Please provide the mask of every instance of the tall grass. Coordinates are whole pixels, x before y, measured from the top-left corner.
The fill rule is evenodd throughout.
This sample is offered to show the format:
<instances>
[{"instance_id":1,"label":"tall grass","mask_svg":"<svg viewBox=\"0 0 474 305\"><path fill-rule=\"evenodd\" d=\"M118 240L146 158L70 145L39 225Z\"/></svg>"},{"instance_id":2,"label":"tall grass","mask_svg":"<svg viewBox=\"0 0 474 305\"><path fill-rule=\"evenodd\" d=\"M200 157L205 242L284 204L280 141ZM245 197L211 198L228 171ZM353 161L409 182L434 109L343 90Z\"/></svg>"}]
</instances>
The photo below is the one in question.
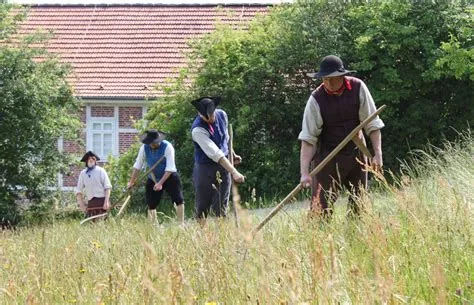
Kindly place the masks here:
<instances>
[{"instance_id":1,"label":"tall grass","mask_svg":"<svg viewBox=\"0 0 474 305\"><path fill-rule=\"evenodd\" d=\"M241 210L241 228L235 229L233 221L211 221L205 229L190 221L184 229L172 224L156 227L148 223L145 218L132 217L82 226L75 222L56 222L46 226L21 229L15 232L2 231L0 242L0 303L5 304L214 304L472 304L474 300L473 282L474 272L474 141L468 134L462 143L447 144L443 150L433 149L430 153L418 152L411 163L405 163L404 175L393 185L385 184L381 191L373 192L364 197L365 210L360 219L347 219L344 205L337 205L333 219L327 223L307 219L306 210L294 209L280 213L253 238L250 232L262 217Z\"/></svg>"}]
</instances>

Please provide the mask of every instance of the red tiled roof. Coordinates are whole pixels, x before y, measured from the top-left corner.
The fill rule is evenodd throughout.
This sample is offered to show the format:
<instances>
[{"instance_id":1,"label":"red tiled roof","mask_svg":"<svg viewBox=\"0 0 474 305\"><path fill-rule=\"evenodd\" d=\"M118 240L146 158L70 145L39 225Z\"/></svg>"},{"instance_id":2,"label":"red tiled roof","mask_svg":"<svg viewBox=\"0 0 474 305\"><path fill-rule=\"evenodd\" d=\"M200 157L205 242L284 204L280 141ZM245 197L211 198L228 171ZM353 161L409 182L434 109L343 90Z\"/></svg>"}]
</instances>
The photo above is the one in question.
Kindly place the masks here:
<instances>
[{"instance_id":1,"label":"red tiled roof","mask_svg":"<svg viewBox=\"0 0 474 305\"><path fill-rule=\"evenodd\" d=\"M71 64L74 70L70 80L75 89L75 94L84 98L111 98L140 99L150 95L154 86L178 75L178 69L187 65L183 53L190 50L187 43L190 39L212 31L215 27L216 22L238 24L252 19L256 14L266 12L268 7L259 5L240 5L222 6L184 5L176 6L142 5L119 6L115 5L103 5L99 6L32 6L27 20L19 33L31 32L39 28L54 31L54 36L48 44L48 49L52 52L59 54L63 61Z\"/></svg>"}]
</instances>

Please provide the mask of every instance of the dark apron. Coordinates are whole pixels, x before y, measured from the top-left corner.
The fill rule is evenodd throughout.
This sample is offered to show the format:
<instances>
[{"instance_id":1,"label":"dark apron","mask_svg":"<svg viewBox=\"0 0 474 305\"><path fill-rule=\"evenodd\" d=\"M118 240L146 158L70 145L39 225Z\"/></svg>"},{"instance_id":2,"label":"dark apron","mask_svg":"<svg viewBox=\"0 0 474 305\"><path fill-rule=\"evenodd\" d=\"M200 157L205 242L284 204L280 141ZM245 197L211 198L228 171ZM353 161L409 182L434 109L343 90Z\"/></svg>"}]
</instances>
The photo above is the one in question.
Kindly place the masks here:
<instances>
[{"instance_id":1,"label":"dark apron","mask_svg":"<svg viewBox=\"0 0 474 305\"><path fill-rule=\"evenodd\" d=\"M311 210L316 211L318 210L324 214L332 214L332 204L337 200L339 192L343 186L350 191L349 202L349 209L355 214L359 214L359 209L356 198L361 194L362 189L367 189L367 173L357 159L361 160L366 162L366 158L357 148L347 153L340 152L317 174L312 179L312 199ZM314 168L331 152L327 150L325 151L318 151L315 155L312 161L311 168Z\"/></svg>"},{"instance_id":2,"label":"dark apron","mask_svg":"<svg viewBox=\"0 0 474 305\"><path fill-rule=\"evenodd\" d=\"M86 218L101 214L106 213L106 211L103 207L105 200L105 198L99 198L93 197L92 199L88 201L88 203L86 211Z\"/></svg>"}]
</instances>

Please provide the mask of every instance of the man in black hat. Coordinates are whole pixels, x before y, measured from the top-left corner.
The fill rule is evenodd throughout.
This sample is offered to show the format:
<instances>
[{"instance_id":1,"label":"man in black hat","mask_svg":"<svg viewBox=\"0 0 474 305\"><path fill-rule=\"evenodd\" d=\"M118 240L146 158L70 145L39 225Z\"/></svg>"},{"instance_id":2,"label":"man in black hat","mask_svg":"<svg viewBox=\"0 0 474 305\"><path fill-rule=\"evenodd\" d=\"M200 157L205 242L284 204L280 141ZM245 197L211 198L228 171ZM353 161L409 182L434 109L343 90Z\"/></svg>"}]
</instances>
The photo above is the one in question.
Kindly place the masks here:
<instances>
[{"instance_id":1,"label":"man in black hat","mask_svg":"<svg viewBox=\"0 0 474 305\"><path fill-rule=\"evenodd\" d=\"M332 214L332 205L337 198L337 193L343 186L350 190L349 208L352 213L357 215L360 211L356 200L362 189L366 189L367 173L356 159L365 160L355 144L351 141L312 179L309 175L310 161L314 161L315 165L322 160L362 121L376 111L376 107L368 89L362 80L346 75L354 71L345 70L342 60L338 56L330 55L323 58L318 73L307 73L310 78L322 78L323 83L312 93L305 107L302 128L298 138L301 142L300 162L301 178L302 187L312 186L312 196L311 213L322 213L326 216ZM384 123L378 116L363 129L370 138L374 152L374 156L370 163L376 170L383 165L382 157L381 134L380 129L384 127ZM358 136L365 142L362 132Z\"/></svg>"},{"instance_id":2,"label":"man in black hat","mask_svg":"<svg viewBox=\"0 0 474 305\"><path fill-rule=\"evenodd\" d=\"M80 161L85 162L86 168L81 171L76 188L76 198L80 209L86 213L86 217L89 217L104 213L110 208L110 204L109 200L112 186L105 170L96 163L101 159L91 151L87 151ZM84 197L83 193L85 189L88 201L86 205L84 201Z\"/></svg>"},{"instance_id":3,"label":"man in black hat","mask_svg":"<svg viewBox=\"0 0 474 305\"><path fill-rule=\"evenodd\" d=\"M194 158L193 181L195 192L195 216L201 224L205 224L205 219L211 210L215 216L226 216L230 190L231 175L235 182L241 183L244 182L244 176L231 164L227 158L230 152L228 145L229 138L228 129L228 120L226 112L215 107L221 102L221 97L204 97L191 102L193 106L197 109L199 113L196 117L192 125L191 132L195 150ZM232 152L235 165L241 162L241 157Z\"/></svg>"},{"instance_id":4,"label":"man in black hat","mask_svg":"<svg viewBox=\"0 0 474 305\"><path fill-rule=\"evenodd\" d=\"M164 155L164 160L160 162L148 176L145 188L146 199L148 207L148 216L152 223L155 223L157 219L156 212L156 206L160 203L162 194L164 189L170 195L176 209L178 223L183 224L184 220L184 200L181 183L175 163L175 151L171 143L165 140L165 133L152 129L145 131L141 138L142 145L140 149L134 165L131 178L128 184L129 189L135 184L139 171L145 166L151 169Z\"/></svg>"}]
</instances>

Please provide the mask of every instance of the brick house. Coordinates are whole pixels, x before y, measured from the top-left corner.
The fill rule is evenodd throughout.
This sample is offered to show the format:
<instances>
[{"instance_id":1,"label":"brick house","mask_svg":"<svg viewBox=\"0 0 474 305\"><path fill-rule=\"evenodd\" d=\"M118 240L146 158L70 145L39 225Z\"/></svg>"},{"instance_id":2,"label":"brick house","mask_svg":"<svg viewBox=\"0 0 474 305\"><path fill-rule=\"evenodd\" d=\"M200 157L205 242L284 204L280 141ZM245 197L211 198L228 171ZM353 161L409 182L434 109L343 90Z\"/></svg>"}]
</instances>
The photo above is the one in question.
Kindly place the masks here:
<instances>
[{"instance_id":1,"label":"brick house","mask_svg":"<svg viewBox=\"0 0 474 305\"><path fill-rule=\"evenodd\" d=\"M81 97L85 106L82 111L81 118L85 125L83 136L86 147L79 147L71 142L60 139L57 147L63 151L80 155L87 150L94 150L105 162L108 155L117 156L125 151L136 141L137 131L133 127L133 120L141 119L147 110L148 100L159 98L159 94L152 90L156 85L178 76L178 69L186 65L184 53L189 50L187 43L189 39L198 37L213 30L217 21L236 24L248 21L259 13L264 13L267 9L268 5L227 5L223 6L211 5L32 5L29 14L19 33L27 33L39 29L50 30L55 34L48 44L49 51L56 53L63 61L72 64L73 72L68 79L74 88L75 95ZM73 168L73 175L57 177L59 186L66 190L70 190L76 185L79 168Z\"/></svg>"}]
</instances>

